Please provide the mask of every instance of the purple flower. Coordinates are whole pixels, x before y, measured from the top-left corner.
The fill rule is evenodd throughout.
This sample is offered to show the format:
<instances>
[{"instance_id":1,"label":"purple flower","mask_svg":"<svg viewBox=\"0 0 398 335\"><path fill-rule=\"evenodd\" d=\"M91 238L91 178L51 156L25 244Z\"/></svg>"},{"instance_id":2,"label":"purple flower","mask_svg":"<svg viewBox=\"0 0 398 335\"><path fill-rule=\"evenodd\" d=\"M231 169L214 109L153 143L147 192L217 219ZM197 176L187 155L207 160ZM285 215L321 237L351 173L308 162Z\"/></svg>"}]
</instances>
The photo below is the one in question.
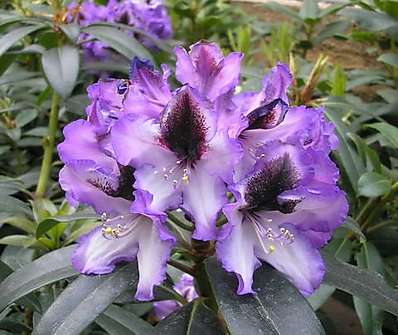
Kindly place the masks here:
<instances>
[{"instance_id":1,"label":"purple flower","mask_svg":"<svg viewBox=\"0 0 398 335\"><path fill-rule=\"evenodd\" d=\"M131 205L134 198L133 190L134 176L134 169L129 166L120 166L113 157L113 153L109 148L107 136L98 136L94 125L84 120L79 120L67 125L64 129L65 140L58 147L59 155L65 164L60 173L59 179L61 186L65 191L68 202L74 206L81 204L92 206L102 218L102 227L96 228L86 235L80 238L72 259L72 264L76 270L84 274L103 274L111 272L117 264L123 261L134 261L137 257L140 276L136 296L140 300L149 300L153 298L153 286L164 281L166 265L174 240L163 225L164 217L149 217L135 213L131 209Z\"/></svg>"},{"instance_id":2,"label":"purple flower","mask_svg":"<svg viewBox=\"0 0 398 335\"><path fill-rule=\"evenodd\" d=\"M104 22L125 24L137 28L149 36L139 35L135 36L146 46L155 49L157 48L148 36L158 39L169 39L172 35L172 31L171 22L166 9L162 1L158 0L152 1L128 0L112 0L108 1L107 5L97 5L93 0L84 0L80 6L76 2L72 2L68 7L67 21L70 22L76 21L80 26L84 27L94 23ZM106 44L100 41L88 41L83 44L85 49L85 58L89 60L102 60L107 59L112 56ZM81 34L80 39L82 41L91 37L86 34ZM128 31L129 34L133 35L132 31Z\"/></svg>"},{"instance_id":3,"label":"purple flower","mask_svg":"<svg viewBox=\"0 0 398 335\"><path fill-rule=\"evenodd\" d=\"M177 292L186 299L187 302L190 302L197 298L198 296L194 286L194 278L189 275L184 273L179 280L173 287L175 290ZM154 314L157 319L162 320L175 311L179 309L182 305L178 302L174 300L163 300L165 301L154 302Z\"/></svg>"},{"instance_id":4,"label":"purple flower","mask_svg":"<svg viewBox=\"0 0 398 335\"><path fill-rule=\"evenodd\" d=\"M234 52L231 53L225 58L217 44L204 41L201 41L191 46L189 52L179 46L175 50L177 59L176 70L176 77L180 83L189 85L199 91L202 95L206 96L209 100L213 101L218 97L234 90L239 81L240 73L240 63L243 57L242 53Z\"/></svg>"},{"instance_id":5,"label":"purple flower","mask_svg":"<svg viewBox=\"0 0 398 335\"><path fill-rule=\"evenodd\" d=\"M225 269L236 273L239 281L238 294L252 293L253 272L264 260L283 273L303 294L308 295L320 285L324 272L324 264L318 250L331 238L333 232L345 219L348 208L345 195L336 185L339 176L337 168L329 156L338 145L333 125L325 119L323 108L289 107L287 90L293 79L287 67L280 63L264 77L260 92L234 93L239 82L241 54L232 53L224 57L216 43L200 42L192 46L189 52L177 47L176 79L183 85L173 90L168 83L169 68L165 66L159 71L148 61L136 58L132 61L129 79L107 79L91 85L88 90L91 103L86 109L87 119L74 122L64 128L65 140L58 148L61 159L65 164L60 174L60 183L71 205L83 204L93 207L103 218L103 225L82 238L73 258L74 267L85 274L109 273L121 261L138 259L140 274L137 299L152 299L152 287L164 279L166 263L175 240L164 225L168 210L182 209L195 226L192 238L206 241L216 239L216 252ZM179 306L176 302L166 301L156 306L159 319ZM222 211L228 221L219 229L215 223Z\"/></svg>"},{"instance_id":6,"label":"purple flower","mask_svg":"<svg viewBox=\"0 0 398 335\"><path fill-rule=\"evenodd\" d=\"M229 222L220 231L217 246L217 254L225 269L236 273L239 281L238 294L252 293L253 271L261 265L260 260L266 261L284 274L305 295L309 295L320 285L324 272L324 265L318 249L329 240L334 229L342 224L347 214L347 202L343 192L335 184L338 174L337 169L324 152L276 140L265 144L256 151L257 159L255 166L242 180L230 186L236 201L230 204L225 205L223 211Z\"/></svg>"},{"instance_id":7,"label":"purple flower","mask_svg":"<svg viewBox=\"0 0 398 335\"><path fill-rule=\"evenodd\" d=\"M176 91L166 106L159 121L155 119L149 119L132 114L128 114L117 122L112 129L112 142L118 162L123 165L131 165L135 167L135 188L149 192L153 197L148 206L152 211L161 211L181 207L192 219L195 224L194 238L206 240L214 239L216 235L216 228L215 223L222 206L227 202L225 182L231 179L233 167L240 156L241 150L236 141L230 139L225 131L219 131L217 120L217 111L211 103L199 95L197 91L189 86L184 86Z\"/></svg>"}]
</instances>

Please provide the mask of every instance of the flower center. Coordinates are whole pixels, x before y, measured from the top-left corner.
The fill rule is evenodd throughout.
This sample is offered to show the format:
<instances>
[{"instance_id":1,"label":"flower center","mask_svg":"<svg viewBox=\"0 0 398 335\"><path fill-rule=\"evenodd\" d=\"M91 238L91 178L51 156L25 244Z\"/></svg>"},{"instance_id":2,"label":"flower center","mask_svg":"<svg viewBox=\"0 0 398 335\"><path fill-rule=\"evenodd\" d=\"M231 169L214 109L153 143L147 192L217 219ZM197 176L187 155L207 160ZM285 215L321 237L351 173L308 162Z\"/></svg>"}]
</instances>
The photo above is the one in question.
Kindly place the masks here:
<instances>
[{"instance_id":1,"label":"flower center","mask_svg":"<svg viewBox=\"0 0 398 335\"><path fill-rule=\"evenodd\" d=\"M247 204L241 209L252 213L263 210L277 210L283 213L289 213L293 212L295 207L299 200L288 200L282 203L278 200L278 196L285 191L292 189L296 187L299 179L298 173L291 160L290 159L288 154L284 154L284 155L268 162L266 162L262 169L253 175L248 181L246 186L244 198Z\"/></svg>"},{"instance_id":2,"label":"flower center","mask_svg":"<svg viewBox=\"0 0 398 335\"><path fill-rule=\"evenodd\" d=\"M134 190L133 185L135 181L134 174L134 168L130 166L119 166L120 174L117 181L110 177L102 174L98 173L92 176L89 176L88 181L89 183L98 188L108 195L114 197L119 197L130 201L134 200L133 194Z\"/></svg>"},{"instance_id":3,"label":"flower center","mask_svg":"<svg viewBox=\"0 0 398 335\"><path fill-rule=\"evenodd\" d=\"M192 164L200 158L206 149L206 136L208 128L205 122L205 118L198 103L193 98L189 89L185 88L179 92L166 108L163 113L160 126L161 132L161 142L177 155L178 159Z\"/></svg>"}]
</instances>

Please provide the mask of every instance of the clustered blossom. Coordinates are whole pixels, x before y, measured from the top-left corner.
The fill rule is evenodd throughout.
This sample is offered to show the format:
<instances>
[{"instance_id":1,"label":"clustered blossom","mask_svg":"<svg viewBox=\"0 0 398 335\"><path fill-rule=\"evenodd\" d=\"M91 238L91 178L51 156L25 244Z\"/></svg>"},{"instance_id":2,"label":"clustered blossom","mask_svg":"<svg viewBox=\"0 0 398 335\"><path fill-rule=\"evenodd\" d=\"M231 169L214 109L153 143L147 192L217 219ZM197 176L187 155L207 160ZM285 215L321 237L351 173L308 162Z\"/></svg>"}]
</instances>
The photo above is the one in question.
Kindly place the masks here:
<instances>
[{"instance_id":1,"label":"clustered blossom","mask_svg":"<svg viewBox=\"0 0 398 335\"><path fill-rule=\"evenodd\" d=\"M309 295L320 285L324 272L324 265L319 250L331 237L333 232L344 220L347 214L347 203L344 193L337 187L338 169L329 157L330 152L338 145L332 124L325 119L323 109L289 105L287 93L292 77L286 65L278 64L264 77L261 91L236 93L239 83L242 54L234 52L224 57L218 45L208 42L197 42L188 51L178 46L175 51L177 59L175 75L181 86L173 90L168 82L169 68L163 65L160 71L147 61L136 58L132 62L129 80L107 79L91 85L88 90L91 103L87 108L87 119L73 122L64 128L65 141L57 148L64 165L60 175L60 183L71 205L83 204L92 206L102 218L102 225L80 239L72 260L73 266L83 274L101 274L111 272L118 263L137 259L140 276L136 298L142 300L153 299L153 287L165 279L166 264L176 240L165 224L168 210L180 209L194 224L193 238L204 241L216 240L216 255L225 269L236 274L239 282L238 294L252 293L253 272L265 261L283 273L305 295ZM227 222L219 228L216 223L223 213Z\"/></svg>"},{"instance_id":2,"label":"clustered blossom","mask_svg":"<svg viewBox=\"0 0 398 335\"><path fill-rule=\"evenodd\" d=\"M98 5L92 0L86 0L79 4L73 1L68 7L67 21L71 22L76 21L80 26L84 27L94 23L104 22L125 24L136 28L150 36L156 39L169 39L172 35L172 31L171 22L162 0L151 0L147 1L141 0L109 0L106 5ZM91 59L102 60L108 58L110 54L106 44L100 41L88 41L83 44L85 51L85 55L87 59ZM151 39L146 36L138 34L134 35L145 45L150 48L156 48ZM91 37L86 34L81 34L80 40L84 41ZM127 32L133 35L131 31Z\"/></svg>"}]
</instances>

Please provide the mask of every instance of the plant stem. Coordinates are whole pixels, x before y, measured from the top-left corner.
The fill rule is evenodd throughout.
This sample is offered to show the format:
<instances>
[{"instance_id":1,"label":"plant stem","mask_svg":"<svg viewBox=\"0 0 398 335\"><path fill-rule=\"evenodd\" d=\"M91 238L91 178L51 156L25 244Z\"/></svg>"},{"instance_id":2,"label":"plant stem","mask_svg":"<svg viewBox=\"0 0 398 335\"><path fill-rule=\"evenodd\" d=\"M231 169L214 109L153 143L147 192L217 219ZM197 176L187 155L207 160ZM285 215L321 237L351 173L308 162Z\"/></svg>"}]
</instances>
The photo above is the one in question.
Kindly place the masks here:
<instances>
[{"instance_id":1,"label":"plant stem","mask_svg":"<svg viewBox=\"0 0 398 335\"><path fill-rule=\"evenodd\" d=\"M169 259L168 264L180 270L193 276L195 275L195 270L191 267L189 266L172 259Z\"/></svg>"},{"instance_id":2,"label":"plant stem","mask_svg":"<svg viewBox=\"0 0 398 335\"><path fill-rule=\"evenodd\" d=\"M42 198L46 190L51 170L52 160L53 155L55 146L55 138L58 127L58 117L59 97L57 93L53 91L49 121L48 128L48 135L44 139L43 148L44 146L44 154L41 167L39 178L36 190L36 198Z\"/></svg>"},{"instance_id":3,"label":"plant stem","mask_svg":"<svg viewBox=\"0 0 398 335\"><path fill-rule=\"evenodd\" d=\"M373 218L383 210L387 202L391 200L391 199L398 190L398 182L395 182L392 186L390 192L386 194L382 197L381 198L377 198L372 211L369 212L369 214L364 221L362 225L362 230L364 230L371 222Z\"/></svg>"},{"instance_id":4,"label":"plant stem","mask_svg":"<svg viewBox=\"0 0 398 335\"><path fill-rule=\"evenodd\" d=\"M182 220L174 213L173 212L169 212L168 215L170 221L178 226L183 229L189 231L193 231L194 229L193 225L190 225L186 223Z\"/></svg>"}]
</instances>

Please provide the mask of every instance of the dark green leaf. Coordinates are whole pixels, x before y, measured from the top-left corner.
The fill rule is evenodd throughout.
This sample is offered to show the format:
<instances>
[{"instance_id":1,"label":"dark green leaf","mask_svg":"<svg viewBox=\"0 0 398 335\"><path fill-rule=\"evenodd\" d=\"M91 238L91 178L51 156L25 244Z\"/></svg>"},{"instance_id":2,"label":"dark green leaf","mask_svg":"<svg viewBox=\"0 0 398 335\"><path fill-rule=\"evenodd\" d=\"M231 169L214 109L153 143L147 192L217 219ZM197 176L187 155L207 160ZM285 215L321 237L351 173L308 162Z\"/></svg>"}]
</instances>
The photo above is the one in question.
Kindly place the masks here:
<instances>
[{"instance_id":1,"label":"dark green leaf","mask_svg":"<svg viewBox=\"0 0 398 335\"><path fill-rule=\"evenodd\" d=\"M292 334L298 335L325 334L323 329L315 314L306 300L289 281L278 272L265 264L255 272L253 286L256 295L249 295L240 296L236 295L237 281L235 274L227 273L219 264L215 258L206 260L206 267L213 292L215 296L220 311L223 315L228 327L229 331L233 334L269 335Z\"/></svg>"},{"instance_id":2,"label":"dark green leaf","mask_svg":"<svg viewBox=\"0 0 398 335\"><path fill-rule=\"evenodd\" d=\"M135 56L151 60L153 63L153 58L146 48L132 36L121 30L113 27L107 26L94 25L81 29L86 33L90 34L94 36L108 45L120 53L125 56L130 60Z\"/></svg>"},{"instance_id":3,"label":"dark green leaf","mask_svg":"<svg viewBox=\"0 0 398 335\"><path fill-rule=\"evenodd\" d=\"M69 261L74 248L74 246L71 246L54 251L43 256L31 263L16 271L6 278L0 285L0 312L9 304L31 292L41 287L49 284L75 275L76 273L72 268Z\"/></svg>"},{"instance_id":4,"label":"dark green leaf","mask_svg":"<svg viewBox=\"0 0 398 335\"><path fill-rule=\"evenodd\" d=\"M14 29L9 32L5 35L0 38L0 56L4 54L12 45L27 35L44 27L40 25L35 25L37 26L27 26Z\"/></svg>"},{"instance_id":5,"label":"dark green leaf","mask_svg":"<svg viewBox=\"0 0 398 335\"><path fill-rule=\"evenodd\" d=\"M173 313L165 319L159 322L159 323L155 328L153 335L220 335L225 334L215 314L199 300L197 300L186 305L181 309Z\"/></svg>"},{"instance_id":6,"label":"dark green leaf","mask_svg":"<svg viewBox=\"0 0 398 335\"><path fill-rule=\"evenodd\" d=\"M71 41L75 43L77 40L80 34L80 27L78 24L74 23L69 23L71 24L64 24L60 25L60 28Z\"/></svg>"},{"instance_id":7,"label":"dark green leaf","mask_svg":"<svg viewBox=\"0 0 398 335\"><path fill-rule=\"evenodd\" d=\"M324 283L333 286L360 298L367 302L391 313L398 316L398 292L389 286L381 275L373 271L367 270L339 261L334 257L324 252L323 254L326 265L326 274L324 279Z\"/></svg>"},{"instance_id":8,"label":"dark green leaf","mask_svg":"<svg viewBox=\"0 0 398 335\"><path fill-rule=\"evenodd\" d=\"M391 190L391 181L382 175L378 173L374 172L366 172L359 178L358 183L358 194L367 197L376 197L381 196L385 194Z\"/></svg>"},{"instance_id":9,"label":"dark green leaf","mask_svg":"<svg viewBox=\"0 0 398 335\"><path fill-rule=\"evenodd\" d=\"M354 297L354 305L361 323L365 335L382 335L383 314L381 309L378 308L357 297ZM384 273L384 267L382 259L376 248L370 243L364 243L361 248L361 252L356 254L356 258L357 264L360 268L367 269L374 271L383 275Z\"/></svg>"},{"instance_id":10,"label":"dark green leaf","mask_svg":"<svg viewBox=\"0 0 398 335\"><path fill-rule=\"evenodd\" d=\"M98 219L98 215L94 214L91 212L79 212L66 216L55 216L42 220L38 225L36 231L36 238L40 238L41 237L51 229L60 223L73 222L73 221L89 219Z\"/></svg>"},{"instance_id":11,"label":"dark green leaf","mask_svg":"<svg viewBox=\"0 0 398 335\"><path fill-rule=\"evenodd\" d=\"M386 64L394 67L398 67L398 54L394 53L386 53L379 56L377 60Z\"/></svg>"},{"instance_id":12,"label":"dark green leaf","mask_svg":"<svg viewBox=\"0 0 398 335\"><path fill-rule=\"evenodd\" d=\"M145 321L134 314L122 308L115 305L110 305L104 312L97 317L95 321L104 329L111 335L144 335L152 333L153 328L150 324Z\"/></svg>"},{"instance_id":13,"label":"dark green leaf","mask_svg":"<svg viewBox=\"0 0 398 335\"><path fill-rule=\"evenodd\" d=\"M108 275L94 276L80 276L71 284L67 287L45 313L38 324L31 335L78 335L93 321L125 290L129 287L135 287L138 280L138 274L136 266L129 264L118 269L114 272Z\"/></svg>"},{"instance_id":14,"label":"dark green leaf","mask_svg":"<svg viewBox=\"0 0 398 335\"><path fill-rule=\"evenodd\" d=\"M73 89L76 81L79 70L79 52L76 47L69 45L65 45L61 47L50 49L43 53L42 60L42 66L45 74L50 84L56 92L65 98L69 96Z\"/></svg>"},{"instance_id":15,"label":"dark green leaf","mask_svg":"<svg viewBox=\"0 0 398 335\"><path fill-rule=\"evenodd\" d=\"M342 15L350 17L355 21L363 28L367 30L374 31L382 31L393 28L398 26L397 20L390 16L383 13L377 12L373 12L365 10L353 8L347 8L342 11Z\"/></svg>"},{"instance_id":16,"label":"dark green leaf","mask_svg":"<svg viewBox=\"0 0 398 335\"><path fill-rule=\"evenodd\" d=\"M285 5L283 5L277 2L269 2L271 3L266 3L264 6L276 12L284 15L295 21L302 22L302 20L300 16L297 12Z\"/></svg>"},{"instance_id":17,"label":"dark green leaf","mask_svg":"<svg viewBox=\"0 0 398 335\"><path fill-rule=\"evenodd\" d=\"M380 123L376 123L367 125L367 127L370 127L375 129L379 131L382 136L386 138L391 145L397 149L398 149L398 128L390 124L383 122L378 122Z\"/></svg>"},{"instance_id":18,"label":"dark green leaf","mask_svg":"<svg viewBox=\"0 0 398 335\"><path fill-rule=\"evenodd\" d=\"M319 9L318 4L316 0L304 0L304 1L299 13L300 17L304 20L309 20L307 19L314 20L318 19L318 15Z\"/></svg>"}]
</instances>

